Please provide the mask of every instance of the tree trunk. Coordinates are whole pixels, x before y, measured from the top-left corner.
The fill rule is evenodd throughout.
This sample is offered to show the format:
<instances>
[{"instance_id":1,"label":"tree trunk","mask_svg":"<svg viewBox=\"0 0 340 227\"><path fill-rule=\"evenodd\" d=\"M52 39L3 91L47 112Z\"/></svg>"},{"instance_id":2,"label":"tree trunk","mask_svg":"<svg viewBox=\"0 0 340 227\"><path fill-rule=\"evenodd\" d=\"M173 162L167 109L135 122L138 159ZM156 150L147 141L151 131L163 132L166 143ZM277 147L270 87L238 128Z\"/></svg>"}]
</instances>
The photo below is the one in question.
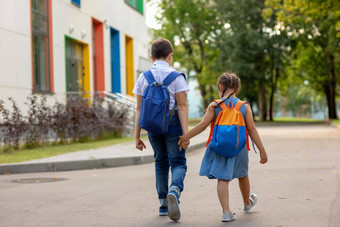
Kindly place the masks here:
<instances>
[{"instance_id":1,"label":"tree trunk","mask_svg":"<svg viewBox=\"0 0 340 227\"><path fill-rule=\"evenodd\" d=\"M274 96L276 91L277 85L277 81L279 77L279 69L277 66L275 69L275 74L272 69L272 76L271 74L272 78L271 91L270 100L269 113L270 121L273 121L273 106Z\"/></svg>"},{"instance_id":2,"label":"tree trunk","mask_svg":"<svg viewBox=\"0 0 340 227\"><path fill-rule=\"evenodd\" d=\"M206 92L205 85L201 85L199 82L199 86L202 98L203 98L203 107L205 110L208 106L209 104L207 99L206 101Z\"/></svg>"},{"instance_id":3,"label":"tree trunk","mask_svg":"<svg viewBox=\"0 0 340 227\"><path fill-rule=\"evenodd\" d=\"M337 119L336 100L335 102L336 92L336 84L335 71L334 60L334 56L331 54L329 57L331 68L330 67L329 78L325 81L324 88L325 94L327 99L328 111L328 115L329 119Z\"/></svg>"},{"instance_id":4,"label":"tree trunk","mask_svg":"<svg viewBox=\"0 0 340 227\"><path fill-rule=\"evenodd\" d=\"M260 121L266 121L267 115L266 96L265 98L265 86L264 82L260 82L259 93L259 113Z\"/></svg>"}]
</instances>

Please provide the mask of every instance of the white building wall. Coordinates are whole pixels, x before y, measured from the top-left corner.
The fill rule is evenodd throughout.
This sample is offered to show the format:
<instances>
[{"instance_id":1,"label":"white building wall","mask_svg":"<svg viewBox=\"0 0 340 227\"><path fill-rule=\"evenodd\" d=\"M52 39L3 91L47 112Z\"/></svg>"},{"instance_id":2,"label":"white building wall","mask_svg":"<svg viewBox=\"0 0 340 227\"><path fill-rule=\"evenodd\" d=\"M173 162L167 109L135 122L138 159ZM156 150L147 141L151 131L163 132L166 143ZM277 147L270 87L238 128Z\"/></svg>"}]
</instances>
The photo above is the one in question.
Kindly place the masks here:
<instances>
[{"instance_id":1,"label":"white building wall","mask_svg":"<svg viewBox=\"0 0 340 227\"><path fill-rule=\"evenodd\" d=\"M70 0L52 0L52 24L53 50L54 90L55 94L52 100L56 99L61 96L66 92L66 72L65 49L65 35L85 43L89 45L90 65L90 86L92 92L93 88L92 36L92 18L104 23L105 22L110 26L119 31L120 37L121 89L122 93L126 93L125 47L125 34L133 38L135 82L138 77L137 73L138 69L139 57L149 58L148 47L150 44L150 40L145 22L145 15L140 14L138 11L128 5L122 0L81 0L81 9L72 4ZM31 12L30 1L18 0L0 0L0 99L4 101L8 97L12 97L22 106L27 96L32 93L32 68L31 23ZM104 25L104 55L105 89L111 92L111 47L110 28ZM74 30L71 34L69 28L72 23ZM81 33L84 29L86 36L82 38Z\"/></svg>"},{"instance_id":2,"label":"white building wall","mask_svg":"<svg viewBox=\"0 0 340 227\"><path fill-rule=\"evenodd\" d=\"M30 6L28 1L12 1L0 0L0 99L6 102L8 97L13 97L16 102L23 104L26 96L30 94L32 89L32 74L31 41L30 13L29 10Z\"/></svg>"}]
</instances>

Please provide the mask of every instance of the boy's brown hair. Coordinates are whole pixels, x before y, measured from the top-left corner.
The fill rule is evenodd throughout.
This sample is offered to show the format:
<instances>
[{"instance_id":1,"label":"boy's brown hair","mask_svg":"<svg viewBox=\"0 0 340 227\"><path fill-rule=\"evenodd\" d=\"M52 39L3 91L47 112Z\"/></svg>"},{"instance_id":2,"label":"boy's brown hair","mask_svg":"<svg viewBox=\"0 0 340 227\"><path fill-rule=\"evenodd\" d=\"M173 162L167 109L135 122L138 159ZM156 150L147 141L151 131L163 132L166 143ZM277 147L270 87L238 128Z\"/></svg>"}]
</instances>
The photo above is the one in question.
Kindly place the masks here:
<instances>
[{"instance_id":1,"label":"boy's brown hair","mask_svg":"<svg viewBox=\"0 0 340 227\"><path fill-rule=\"evenodd\" d=\"M241 82L240 79L235 73L225 72L219 78L217 84L218 87L219 83L222 87L222 98L227 89L231 89L235 91L231 94L237 94L240 90L241 86Z\"/></svg>"},{"instance_id":2,"label":"boy's brown hair","mask_svg":"<svg viewBox=\"0 0 340 227\"><path fill-rule=\"evenodd\" d=\"M155 59L164 59L168 57L170 53L173 53L173 48L171 43L169 40L165 39L162 38L162 39L155 40L152 44L151 49L151 56Z\"/></svg>"}]
</instances>

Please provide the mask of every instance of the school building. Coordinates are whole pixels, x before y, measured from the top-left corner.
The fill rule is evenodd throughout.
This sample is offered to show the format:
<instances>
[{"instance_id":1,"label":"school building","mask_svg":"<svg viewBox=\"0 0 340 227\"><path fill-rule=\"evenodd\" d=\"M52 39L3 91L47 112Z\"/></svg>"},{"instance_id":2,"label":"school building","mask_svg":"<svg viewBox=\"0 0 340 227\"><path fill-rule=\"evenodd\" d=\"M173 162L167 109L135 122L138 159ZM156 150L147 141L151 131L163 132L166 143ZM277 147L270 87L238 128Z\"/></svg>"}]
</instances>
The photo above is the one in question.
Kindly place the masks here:
<instances>
[{"instance_id":1,"label":"school building","mask_svg":"<svg viewBox=\"0 0 340 227\"><path fill-rule=\"evenodd\" d=\"M105 91L133 96L132 91L135 82L139 74L149 68L152 63L149 58L150 48L150 37L148 29L145 23L144 6L146 0L0 0L0 99L5 101L9 97L13 97L21 106L25 101L26 97L31 94L39 94L43 93L50 97L56 97L63 94L75 92L86 93L100 92Z\"/></svg>"}]
</instances>

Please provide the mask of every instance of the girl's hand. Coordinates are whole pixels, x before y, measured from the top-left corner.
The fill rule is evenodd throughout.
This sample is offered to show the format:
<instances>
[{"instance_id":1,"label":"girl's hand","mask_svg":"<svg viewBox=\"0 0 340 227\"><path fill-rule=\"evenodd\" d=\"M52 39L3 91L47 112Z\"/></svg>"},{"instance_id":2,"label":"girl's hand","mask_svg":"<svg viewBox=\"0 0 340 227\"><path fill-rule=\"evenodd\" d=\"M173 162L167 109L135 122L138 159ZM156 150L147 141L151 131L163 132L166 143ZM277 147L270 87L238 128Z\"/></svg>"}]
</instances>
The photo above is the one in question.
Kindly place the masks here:
<instances>
[{"instance_id":1,"label":"girl's hand","mask_svg":"<svg viewBox=\"0 0 340 227\"><path fill-rule=\"evenodd\" d=\"M185 136L179 136L179 143L178 141L179 149L181 152L182 148L187 149L188 145L189 147L190 141L185 138Z\"/></svg>"},{"instance_id":2,"label":"girl's hand","mask_svg":"<svg viewBox=\"0 0 340 227\"><path fill-rule=\"evenodd\" d=\"M267 161L268 160L267 155L265 151L261 152L260 153L260 158L261 158L260 162L261 164L265 164Z\"/></svg>"}]
</instances>

